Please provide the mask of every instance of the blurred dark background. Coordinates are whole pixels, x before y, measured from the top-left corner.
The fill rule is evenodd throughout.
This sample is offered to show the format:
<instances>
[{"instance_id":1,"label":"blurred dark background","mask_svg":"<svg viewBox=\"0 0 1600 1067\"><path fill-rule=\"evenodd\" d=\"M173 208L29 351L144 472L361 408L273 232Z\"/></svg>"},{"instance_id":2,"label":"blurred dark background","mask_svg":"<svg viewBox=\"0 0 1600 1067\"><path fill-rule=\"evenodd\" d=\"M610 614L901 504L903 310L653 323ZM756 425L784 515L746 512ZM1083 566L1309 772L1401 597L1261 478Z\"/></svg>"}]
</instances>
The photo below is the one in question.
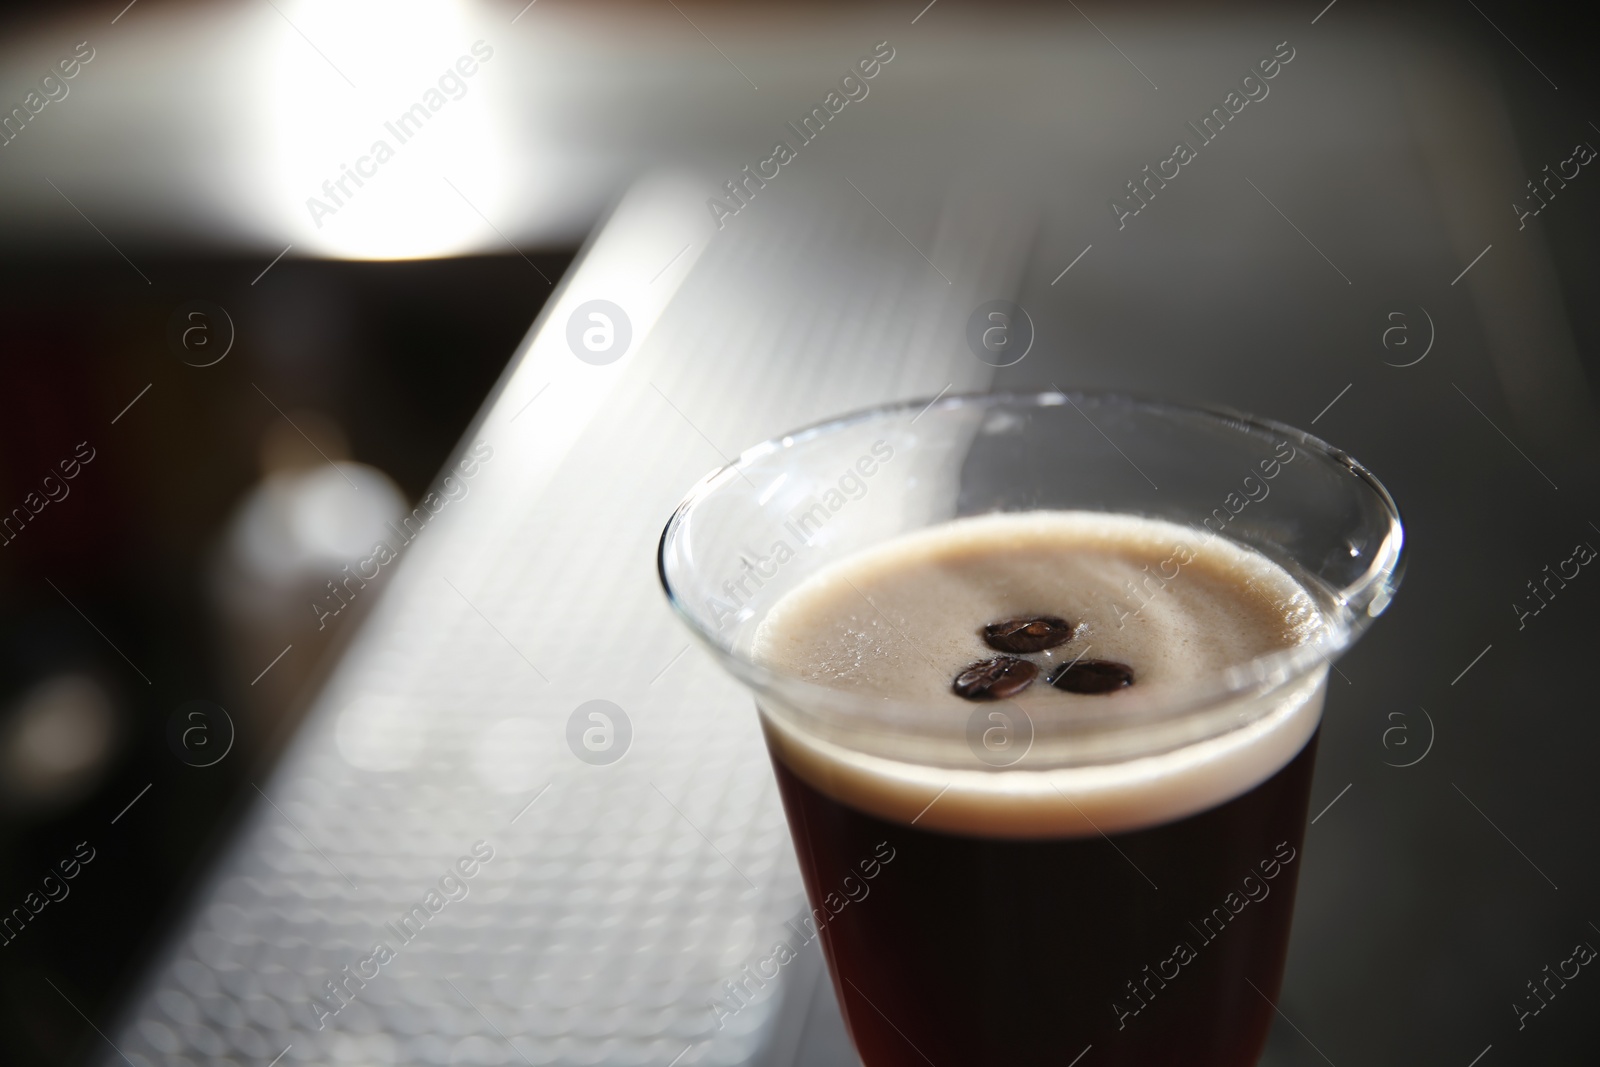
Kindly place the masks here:
<instances>
[{"instance_id":1,"label":"blurred dark background","mask_svg":"<svg viewBox=\"0 0 1600 1067\"><path fill-rule=\"evenodd\" d=\"M95 456L4 548L0 560L0 707L7 709L6 798L0 822L0 899L15 907L85 839L96 858L69 886L73 908L45 907L0 955L0 1063L63 1063L85 1048L83 1020L37 976L48 973L83 1011L97 1016L163 934L209 850L226 835L235 808L294 725L301 695L358 619L346 611L319 632L305 596L294 600L290 652L254 685L277 650L243 663L251 632L227 624L209 587L228 519L275 462L290 470L322 462L289 421L318 438L316 448L384 471L409 503L422 496L551 290L530 263L559 279L571 251L384 264L285 260L254 288L261 261L130 248L158 284L145 286L116 254L66 258L8 245L0 309L4 332L0 385L9 413L0 425L0 498L17 507L85 440ZM226 309L238 327L235 349L214 366L196 368L213 354L168 344L173 311L198 295ZM168 722L197 699L223 708L237 733L234 750L214 764L197 747L190 763ZM209 722L213 747L226 743L227 724ZM80 685L53 701L50 686L65 679ZM108 835L106 820L139 797ZM13 769L29 761L41 769L24 778Z\"/></svg>"},{"instance_id":2,"label":"blurred dark background","mask_svg":"<svg viewBox=\"0 0 1600 1067\"><path fill-rule=\"evenodd\" d=\"M298 597L292 637L282 616L231 609L215 588L230 559L229 525L254 493L338 461L368 467L410 505L425 491L599 215L591 207L556 225L514 231L520 251L398 262L306 258L297 250L278 261L245 231L201 236L195 218L149 218L111 246L63 204L41 219L30 208L0 204L0 515L22 506L83 442L94 451L60 499L42 506L0 550L0 899L0 909L16 906L83 840L96 852L89 874L70 883L76 906L45 909L0 950L0 1063L75 1063L96 1039L84 1019L104 1020L183 905L185 892L295 723L296 709L358 620L363 603L319 631ZM1473 44L1492 62L1529 176L1567 152L1575 125L1600 121L1600 73L1587 14L1557 3L1408 5L1401 18ZM1593 404L1600 375L1600 188L1574 187L1562 202L1561 224L1544 229ZM201 768L170 727L182 707L197 699L224 708L235 736L230 757ZM104 23L122 4L5 5L0 35L60 24L63 45L75 40L74 19ZM1596 1063L1594 994L1580 1009L1535 1063ZM147 147L121 142L96 148L107 183L148 178ZM599 48L628 31L636 6L593 4L569 25L587 28ZM1553 641L1540 669L1570 669L1592 657L1595 627L1573 624ZM232 329L207 309L205 342L173 343L174 319L197 301L225 309ZM625 101L595 100L595 139L633 136ZM1518 794L1503 788L1495 814L1524 827L1559 813L1513 809ZM1461 931L1417 930L1393 951L1421 953ZM1491 530L1525 521L1485 497L1478 520ZM1175 9L1126 3L1100 6L1153 24ZM983 17L1000 22L1032 5L985 5ZM1184 5L1186 16L1238 10L1237 4ZM1571 848L1592 853L1592 828L1576 828ZM803 5L763 4L766 17L782 20ZM233 348L211 367L206 361L231 331ZM1396 992L1395 1012L1430 991ZM0 152L0 170L12 166L21 142ZM702 4L689 10L713 21L723 9ZM1482 915L1482 937L1494 938L1495 915ZM175 5L142 0L169 18ZM216 6L193 4L198 19Z\"/></svg>"}]
</instances>

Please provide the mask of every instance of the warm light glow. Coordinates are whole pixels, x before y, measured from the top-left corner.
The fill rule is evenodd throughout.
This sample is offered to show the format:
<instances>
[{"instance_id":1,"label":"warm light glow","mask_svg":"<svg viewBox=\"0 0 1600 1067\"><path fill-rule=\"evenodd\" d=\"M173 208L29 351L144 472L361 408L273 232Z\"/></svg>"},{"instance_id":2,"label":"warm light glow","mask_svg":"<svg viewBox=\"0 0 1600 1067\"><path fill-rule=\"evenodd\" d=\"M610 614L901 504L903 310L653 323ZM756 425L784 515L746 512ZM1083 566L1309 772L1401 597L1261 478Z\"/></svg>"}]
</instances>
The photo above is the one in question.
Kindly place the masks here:
<instances>
[{"instance_id":1,"label":"warm light glow","mask_svg":"<svg viewBox=\"0 0 1600 1067\"><path fill-rule=\"evenodd\" d=\"M404 259L458 254L499 239L490 223L504 217L509 193L503 134L495 106L494 82L511 83L506 49L465 4L421 0L273 0L278 14L271 14L257 74L264 193L287 243L293 242L298 253L369 259Z\"/></svg>"}]
</instances>

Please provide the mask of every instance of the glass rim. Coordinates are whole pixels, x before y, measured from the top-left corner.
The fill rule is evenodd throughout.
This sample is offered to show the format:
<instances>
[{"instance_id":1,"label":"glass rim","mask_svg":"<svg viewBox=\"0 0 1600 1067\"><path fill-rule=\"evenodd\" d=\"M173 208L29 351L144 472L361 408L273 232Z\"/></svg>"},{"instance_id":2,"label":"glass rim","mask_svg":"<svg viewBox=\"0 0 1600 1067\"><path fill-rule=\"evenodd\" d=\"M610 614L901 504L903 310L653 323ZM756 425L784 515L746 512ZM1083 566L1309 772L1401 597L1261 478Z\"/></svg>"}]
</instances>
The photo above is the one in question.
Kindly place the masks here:
<instances>
[{"instance_id":1,"label":"glass rim","mask_svg":"<svg viewBox=\"0 0 1600 1067\"><path fill-rule=\"evenodd\" d=\"M1199 418L1230 429L1282 438L1356 477L1375 502L1388 528L1363 575L1338 589L1319 582L1310 592L1327 596L1338 615L1325 612L1326 622L1312 641L1271 652L1211 673L1184 686L1141 693L1125 691L1101 710L1075 708L1049 731L1069 735L1114 726L1118 729L1184 719L1293 684L1330 665L1334 657L1349 648L1387 607L1404 574L1404 527L1398 508L1385 486L1352 455L1297 427L1220 405L1178 403L1115 390L1052 390L946 394L880 404L820 420L748 447L730 462L710 471L692 486L667 521L658 544L657 574L672 609L724 668L759 694L772 694L794 709L827 707L916 733L927 732L926 702L852 693L775 671L740 651L695 612L668 574L668 551L696 507L764 458L827 434L896 415L959 408L1042 408L1082 402ZM1205 536L1238 541L1206 529Z\"/></svg>"}]
</instances>

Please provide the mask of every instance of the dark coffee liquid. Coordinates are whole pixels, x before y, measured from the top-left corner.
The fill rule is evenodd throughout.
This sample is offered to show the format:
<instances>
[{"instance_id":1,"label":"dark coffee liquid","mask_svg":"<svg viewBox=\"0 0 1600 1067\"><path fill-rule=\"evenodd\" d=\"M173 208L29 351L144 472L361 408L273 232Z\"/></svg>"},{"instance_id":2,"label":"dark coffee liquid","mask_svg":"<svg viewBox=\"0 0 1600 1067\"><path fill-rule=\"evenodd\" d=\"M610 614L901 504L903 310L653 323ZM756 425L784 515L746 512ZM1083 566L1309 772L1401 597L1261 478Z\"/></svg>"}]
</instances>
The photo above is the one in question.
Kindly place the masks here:
<instances>
[{"instance_id":1,"label":"dark coffee liquid","mask_svg":"<svg viewBox=\"0 0 1600 1067\"><path fill-rule=\"evenodd\" d=\"M1264 1047L1285 960L1317 738L1315 734L1296 757L1255 789L1205 812L1153 828L1101 837L1021 841L958 835L882 820L826 796L775 760L782 796L812 907L822 909L862 882L860 863L893 852L863 898L845 905L822 926L822 941L851 1035L867 1067L1064 1067L1092 1044L1080 1067L1251 1067Z\"/></svg>"}]
</instances>

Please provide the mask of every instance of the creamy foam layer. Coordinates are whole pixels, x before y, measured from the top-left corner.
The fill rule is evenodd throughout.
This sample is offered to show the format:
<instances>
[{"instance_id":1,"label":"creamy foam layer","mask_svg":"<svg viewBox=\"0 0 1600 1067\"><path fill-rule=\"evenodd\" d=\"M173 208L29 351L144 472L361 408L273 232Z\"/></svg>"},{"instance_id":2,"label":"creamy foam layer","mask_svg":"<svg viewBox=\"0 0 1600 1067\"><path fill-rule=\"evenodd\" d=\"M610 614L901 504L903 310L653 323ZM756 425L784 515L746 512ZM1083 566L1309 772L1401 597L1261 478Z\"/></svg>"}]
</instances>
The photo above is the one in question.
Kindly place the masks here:
<instances>
[{"instance_id":1,"label":"creamy foam layer","mask_svg":"<svg viewBox=\"0 0 1600 1067\"><path fill-rule=\"evenodd\" d=\"M972 517L917 531L832 564L789 592L766 615L752 641L753 658L778 672L852 694L915 702L942 722L961 722L979 708L1020 708L1040 727L1087 710L1101 712L1136 692L1181 695L1199 681L1228 667L1310 640L1324 624L1314 600L1286 571L1254 551L1176 524L1134 516L1081 512L1030 512ZM797 718L766 707L763 719L776 756L804 779L838 799L883 817L937 829L1006 837L1075 836L1154 825L1203 810L1259 785L1297 754L1317 727L1322 705L1321 673L1267 696L1221 710L1234 728L1156 755L1097 765L1045 770L933 766L847 748L800 726ZM1040 680L1019 696L1002 704L974 704L953 694L950 681L965 665L998 654L981 639L985 623L1025 615L1054 615L1074 623L1073 638L1062 646L1026 657L1041 665ZM1135 672L1131 689L1083 696L1056 690L1043 681L1058 665L1080 657L1124 662Z\"/></svg>"}]
</instances>

